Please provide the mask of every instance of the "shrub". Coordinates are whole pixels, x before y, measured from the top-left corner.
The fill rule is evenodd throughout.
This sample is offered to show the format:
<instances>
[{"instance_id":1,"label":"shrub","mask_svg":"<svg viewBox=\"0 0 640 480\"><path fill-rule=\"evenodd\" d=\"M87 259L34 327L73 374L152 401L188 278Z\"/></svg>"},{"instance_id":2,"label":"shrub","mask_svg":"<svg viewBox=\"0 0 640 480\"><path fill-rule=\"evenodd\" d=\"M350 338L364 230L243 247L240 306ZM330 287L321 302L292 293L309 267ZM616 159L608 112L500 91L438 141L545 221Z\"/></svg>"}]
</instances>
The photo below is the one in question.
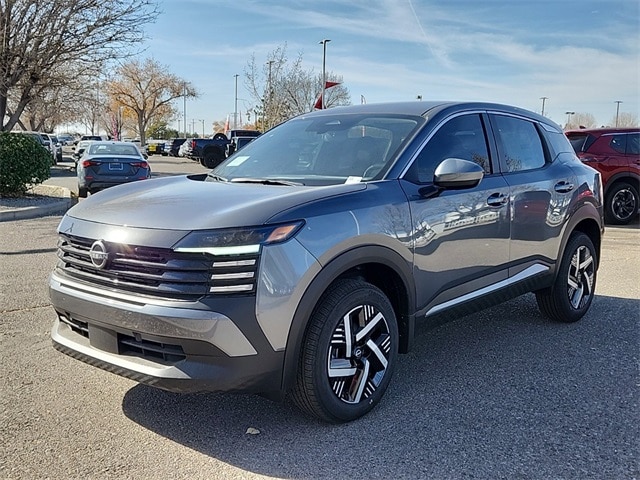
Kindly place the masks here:
<instances>
[{"instance_id":1,"label":"shrub","mask_svg":"<svg viewBox=\"0 0 640 480\"><path fill-rule=\"evenodd\" d=\"M0 196L14 197L24 195L30 186L41 183L50 177L50 168L52 164L52 156L43 146L30 136L14 133L0 132Z\"/></svg>"}]
</instances>

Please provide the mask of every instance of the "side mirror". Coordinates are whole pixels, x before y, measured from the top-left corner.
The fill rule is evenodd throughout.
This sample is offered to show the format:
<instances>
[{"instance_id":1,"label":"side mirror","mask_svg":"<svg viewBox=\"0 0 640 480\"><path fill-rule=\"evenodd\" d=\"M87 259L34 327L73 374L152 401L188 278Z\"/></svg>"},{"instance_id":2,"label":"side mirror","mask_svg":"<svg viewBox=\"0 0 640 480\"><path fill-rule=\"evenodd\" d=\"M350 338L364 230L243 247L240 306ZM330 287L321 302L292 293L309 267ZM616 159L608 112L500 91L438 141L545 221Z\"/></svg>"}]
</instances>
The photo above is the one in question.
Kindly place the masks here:
<instances>
[{"instance_id":1,"label":"side mirror","mask_svg":"<svg viewBox=\"0 0 640 480\"><path fill-rule=\"evenodd\" d=\"M441 188L452 189L459 189L472 188L478 185L484 176L484 169L479 165L473 162L467 160L456 158L447 158L440 163L436 168L434 175L434 185Z\"/></svg>"}]
</instances>

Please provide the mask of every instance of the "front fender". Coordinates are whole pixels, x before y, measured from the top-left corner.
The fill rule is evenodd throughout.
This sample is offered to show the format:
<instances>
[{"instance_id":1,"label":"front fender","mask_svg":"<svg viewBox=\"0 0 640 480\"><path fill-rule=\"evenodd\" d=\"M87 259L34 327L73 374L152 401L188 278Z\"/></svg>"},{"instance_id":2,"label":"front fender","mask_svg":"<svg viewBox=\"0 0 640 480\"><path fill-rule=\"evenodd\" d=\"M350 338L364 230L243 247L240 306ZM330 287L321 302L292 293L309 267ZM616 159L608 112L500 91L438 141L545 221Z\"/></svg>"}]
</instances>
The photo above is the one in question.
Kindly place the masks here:
<instances>
[{"instance_id":1,"label":"front fender","mask_svg":"<svg viewBox=\"0 0 640 480\"><path fill-rule=\"evenodd\" d=\"M398 316L398 322L405 322L400 326L405 333L401 339L401 351L407 351L412 341L415 323L415 288L413 280L411 263L404 259L400 254L389 248L376 245L367 245L354 248L343 253L328 262L311 282L302 297L295 312L289 333L283 367L282 391L287 392L295 381L301 349L309 320L322 295L334 281L360 265L371 264L378 264L390 268L398 275L406 293L406 304L403 308L403 314Z\"/></svg>"}]
</instances>

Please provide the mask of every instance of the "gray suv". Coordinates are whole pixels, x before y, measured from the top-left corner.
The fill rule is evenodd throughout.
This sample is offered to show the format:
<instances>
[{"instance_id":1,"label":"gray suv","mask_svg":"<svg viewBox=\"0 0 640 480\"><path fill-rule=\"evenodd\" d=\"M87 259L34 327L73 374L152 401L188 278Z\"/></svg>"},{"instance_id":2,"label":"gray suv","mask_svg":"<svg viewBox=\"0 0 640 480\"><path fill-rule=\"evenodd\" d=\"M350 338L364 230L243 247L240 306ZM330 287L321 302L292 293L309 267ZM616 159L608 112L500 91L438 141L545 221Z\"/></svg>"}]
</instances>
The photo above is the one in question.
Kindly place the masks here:
<instances>
[{"instance_id":1,"label":"gray suv","mask_svg":"<svg viewBox=\"0 0 640 480\"><path fill-rule=\"evenodd\" d=\"M416 323L474 311L527 292L535 292L541 313L555 321L575 322L586 313L593 299L603 230L600 175L579 161L559 126L544 117L517 108L494 104L413 102L336 108L300 115L263 134L207 174L162 178L107 189L71 208L59 224L58 262L50 278L50 296L57 315L51 336L56 349L85 362L140 382L173 391L239 391L260 393L276 399L291 398L303 411L329 422L346 422L360 417L380 403L401 353L410 351Z\"/></svg>"}]
</instances>

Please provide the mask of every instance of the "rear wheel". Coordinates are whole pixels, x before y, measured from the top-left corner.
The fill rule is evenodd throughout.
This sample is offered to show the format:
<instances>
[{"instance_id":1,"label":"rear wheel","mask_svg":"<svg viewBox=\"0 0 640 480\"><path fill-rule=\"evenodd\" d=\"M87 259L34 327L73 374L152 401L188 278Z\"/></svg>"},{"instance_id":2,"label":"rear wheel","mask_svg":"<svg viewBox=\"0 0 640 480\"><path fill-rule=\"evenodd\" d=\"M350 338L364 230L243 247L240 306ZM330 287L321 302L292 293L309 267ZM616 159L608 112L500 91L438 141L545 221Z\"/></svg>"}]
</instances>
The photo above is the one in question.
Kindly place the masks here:
<instances>
[{"instance_id":1,"label":"rear wheel","mask_svg":"<svg viewBox=\"0 0 640 480\"><path fill-rule=\"evenodd\" d=\"M86 198L88 194L88 189L85 187L78 187L78 196L81 198Z\"/></svg>"},{"instance_id":2,"label":"rear wheel","mask_svg":"<svg viewBox=\"0 0 640 480\"><path fill-rule=\"evenodd\" d=\"M593 299L596 285L597 255L593 244L588 236L580 232L574 232L570 238L565 250L554 285L547 289L536 292L536 297L539 308L543 314L554 320L562 322L574 322L579 320L588 310Z\"/></svg>"},{"instance_id":3,"label":"rear wheel","mask_svg":"<svg viewBox=\"0 0 640 480\"><path fill-rule=\"evenodd\" d=\"M208 151L204 154L204 166L208 168L214 168L224 160L224 155L222 155L220 151L216 149Z\"/></svg>"},{"instance_id":4,"label":"rear wheel","mask_svg":"<svg viewBox=\"0 0 640 480\"><path fill-rule=\"evenodd\" d=\"M626 224L633 220L638 211L640 201L638 193L638 189L629 183L625 182L621 182L613 186L606 197L605 216L608 223L615 224Z\"/></svg>"},{"instance_id":5,"label":"rear wheel","mask_svg":"<svg viewBox=\"0 0 640 480\"><path fill-rule=\"evenodd\" d=\"M300 409L311 415L331 423L347 422L359 418L375 407L382 397L390 381L397 357L398 345L398 333L396 317L389 301L382 291L369 283L359 280L341 280L327 290L314 310L302 348L296 385L292 393L292 400Z\"/></svg>"}]
</instances>

